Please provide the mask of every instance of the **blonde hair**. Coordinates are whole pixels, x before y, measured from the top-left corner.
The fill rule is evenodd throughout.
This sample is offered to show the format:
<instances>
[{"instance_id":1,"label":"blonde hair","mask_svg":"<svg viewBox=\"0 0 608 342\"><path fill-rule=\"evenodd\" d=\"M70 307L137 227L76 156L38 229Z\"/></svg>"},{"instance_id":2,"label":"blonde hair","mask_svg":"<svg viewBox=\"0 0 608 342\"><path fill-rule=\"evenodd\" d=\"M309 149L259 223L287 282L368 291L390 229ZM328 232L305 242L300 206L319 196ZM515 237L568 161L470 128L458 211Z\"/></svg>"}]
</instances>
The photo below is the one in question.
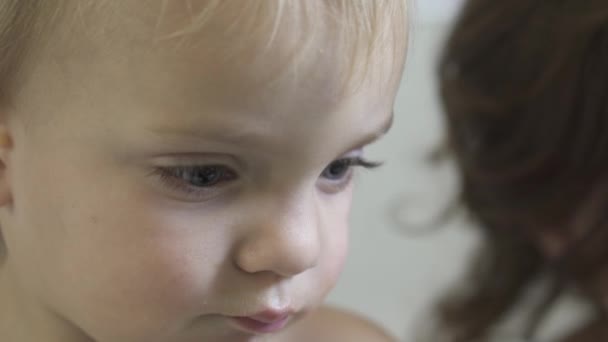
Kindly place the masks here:
<instances>
[{"instance_id":1,"label":"blonde hair","mask_svg":"<svg viewBox=\"0 0 608 342\"><path fill-rule=\"evenodd\" d=\"M7 89L11 87L11 82L16 72L24 59L24 55L29 41L35 30L35 23L42 1L2 0L0 4L0 100L4 101L7 96Z\"/></svg>"},{"instance_id":2,"label":"blonde hair","mask_svg":"<svg viewBox=\"0 0 608 342\"><path fill-rule=\"evenodd\" d=\"M383 54L387 51L392 52L392 60L383 59L382 63L392 63L392 75L400 78L402 64L407 49L408 37L406 0L252 0L244 1L206 0L202 9L190 10L189 25L166 33L161 29L157 37L161 40L174 39L186 39L190 35L205 31L206 27L214 26L214 18L219 17L228 18L228 23L222 33L232 42L233 48L223 52L239 57L244 50L253 46L258 58L264 58L264 52L271 50L281 36L280 45L290 40L293 45L288 50L292 54L282 60L292 75L297 76L297 66L319 47L317 41L326 39L329 32L336 49L347 51L352 58L348 61L344 61L343 83L348 83L355 78L362 80L364 76L376 74L368 61L376 54ZM164 10L171 1L163 0ZM161 13L158 27L162 26L163 14ZM185 4L193 4L186 0Z\"/></svg>"},{"instance_id":3,"label":"blonde hair","mask_svg":"<svg viewBox=\"0 0 608 342\"><path fill-rule=\"evenodd\" d=\"M333 38L337 47L352 50L352 66L343 72L350 78L356 74L353 70L367 70L367 61L376 51L390 49L393 53L394 75L400 75L407 43L407 27L406 0L187 0L165 0L158 2L138 1L135 5L147 10L157 5L161 8L154 8L156 19L154 37L159 42L171 40L193 43L195 34L209 29L213 34L218 27L216 18L222 17L222 34L226 35L234 49L226 52L238 55L241 48L250 47L257 38L255 49L257 54L263 54L264 48L260 49L260 44L269 50L279 35L287 36L294 45L289 65L297 65L297 58L306 58L306 52L315 49L315 41L325 35L327 24L337 33ZM50 46L49 40L58 27L64 27L59 38L55 37L55 43L62 43L73 39L65 35L78 35L87 30L96 30L94 37L113 30L105 28L94 28L92 23L107 21L107 26L116 24L115 16L125 12L122 7L133 6L133 1L81 0L0 0L0 103L8 102L19 88L20 73L35 50L41 50L41 45ZM171 7L182 6L186 26L166 28L171 15ZM85 18L90 13L102 14L95 22ZM124 14L119 20L132 21L135 16ZM80 25L84 27L66 27ZM260 42L260 36L266 41Z\"/></svg>"}]
</instances>

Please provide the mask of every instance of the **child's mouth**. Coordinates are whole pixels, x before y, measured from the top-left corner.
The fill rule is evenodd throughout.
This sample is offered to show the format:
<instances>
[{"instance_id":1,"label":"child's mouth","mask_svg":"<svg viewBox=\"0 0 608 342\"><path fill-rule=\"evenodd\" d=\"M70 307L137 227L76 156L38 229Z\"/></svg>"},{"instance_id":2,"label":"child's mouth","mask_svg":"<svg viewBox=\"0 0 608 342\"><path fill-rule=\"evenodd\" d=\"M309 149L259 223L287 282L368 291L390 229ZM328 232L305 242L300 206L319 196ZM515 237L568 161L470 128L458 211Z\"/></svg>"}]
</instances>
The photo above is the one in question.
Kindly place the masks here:
<instances>
[{"instance_id":1,"label":"child's mouth","mask_svg":"<svg viewBox=\"0 0 608 342\"><path fill-rule=\"evenodd\" d=\"M239 317L230 317L232 322L240 329L250 333L261 334L275 333L283 329L289 321L292 315L289 311L276 311L268 310L251 316Z\"/></svg>"}]
</instances>

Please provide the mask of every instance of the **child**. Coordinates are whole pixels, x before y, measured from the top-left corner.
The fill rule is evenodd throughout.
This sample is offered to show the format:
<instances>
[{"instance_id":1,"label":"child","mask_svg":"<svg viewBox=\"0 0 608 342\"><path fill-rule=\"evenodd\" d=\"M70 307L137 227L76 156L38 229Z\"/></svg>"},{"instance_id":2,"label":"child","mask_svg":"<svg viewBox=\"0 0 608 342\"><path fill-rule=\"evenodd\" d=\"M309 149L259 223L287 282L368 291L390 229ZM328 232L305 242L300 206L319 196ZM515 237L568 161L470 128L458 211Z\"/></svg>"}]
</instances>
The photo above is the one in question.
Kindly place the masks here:
<instances>
[{"instance_id":1,"label":"child","mask_svg":"<svg viewBox=\"0 0 608 342\"><path fill-rule=\"evenodd\" d=\"M608 198L608 108L606 100L608 89L608 3L604 1L516 1L468 0L449 39L441 64L441 89L447 117L450 146L462 174L463 203L482 229L483 248L465 291L445 303L440 310L447 341L485 341L494 336L515 335L535 341L599 342L608 340L608 257L608 228L606 221ZM556 309L571 301L587 305L568 306L565 317ZM587 309L577 312L571 308L580 306Z\"/></svg>"},{"instance_id":2,"label":"child","mask_svg":"<svg viewBox=\"0 0 608 342\"><path fill-rule=\"evenodd\" d=\"M65 1L2 0L0 4L1 83L0 160L1 246L0 289L0 341L97 342L320 341L340 333L323 331L323 318L293 324L318 306L336 281L346 254L347 220L351 200L353 168L376 166L364 157L363 148L387 131L403 64L406 43L405 10L402 0L290 0L183 0ZM361 322L331 311L323 316L345 322ZM382 334L362 325L359 329L386 341Z\"/></svg>"}]
</instances>

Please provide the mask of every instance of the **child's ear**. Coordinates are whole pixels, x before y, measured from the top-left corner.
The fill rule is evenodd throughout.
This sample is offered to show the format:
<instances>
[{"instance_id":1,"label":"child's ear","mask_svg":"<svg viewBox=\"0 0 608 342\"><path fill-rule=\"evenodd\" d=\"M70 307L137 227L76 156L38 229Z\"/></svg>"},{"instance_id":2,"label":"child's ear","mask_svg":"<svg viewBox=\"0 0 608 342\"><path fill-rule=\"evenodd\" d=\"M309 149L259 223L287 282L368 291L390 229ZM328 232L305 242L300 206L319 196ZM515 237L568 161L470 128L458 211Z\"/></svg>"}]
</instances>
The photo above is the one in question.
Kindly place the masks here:
<instances>
[{"instance_id":1,"label":"child's ear","mask_svg":"<svg viewBox=\"0 0 608 342\"><path fill-rule=\"evenodd\" d=\"M12 195L10 189L7 168L9 156L10 152L12 148L12 140L11 135L8 128L5 124L0 124L0 207L5 207L3 206L9 205L12 200Z\"/></svg>"}]
</instances>

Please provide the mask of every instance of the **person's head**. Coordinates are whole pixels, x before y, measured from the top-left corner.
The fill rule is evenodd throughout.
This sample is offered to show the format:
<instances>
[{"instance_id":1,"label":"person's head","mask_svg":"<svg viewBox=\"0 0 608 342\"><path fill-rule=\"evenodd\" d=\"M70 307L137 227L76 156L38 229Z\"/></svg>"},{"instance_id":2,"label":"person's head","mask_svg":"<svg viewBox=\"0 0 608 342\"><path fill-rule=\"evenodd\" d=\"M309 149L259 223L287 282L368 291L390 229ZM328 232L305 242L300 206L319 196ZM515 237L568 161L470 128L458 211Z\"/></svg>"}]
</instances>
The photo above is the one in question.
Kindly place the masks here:
<instances>
[{"instance_id":1,"label":"person's head","mask_svg":"<svg viewBox=\"0 0 608 342\"><path fill-rule=\"evenodd\" d=\"M440 64L440 90L447 120L449 147L461 174L463 203L483 230L484 248L471 279L474 290L443 307L442 315L455 341L471 341L491 329L517 302L528 287L541 276L549 276L557 294L564 289L578 289L604 312L608 306L608 118L608 3L600 0L531 1L523 0L508 1L470 0L466 4L449 37ZM530 332L537 321L531 318Z\"/></svg>"},{"instance_id":2,"label":"person's head","mask_svg":"<svg viewBox=\"0 0 608 342\"><path fill-rule=\"evenodd\" d=\"M175 342L184 341L246 341L259 332L281 330L286 313L296 317L317 306L335 282L345 256L353 167L366 164L361 150L387 130L407 44L404 0L292 0L193 0L173 1L151 0L100 1L86 0L1 0L0 5L0 172L0 301L0 334L49 341Z\"/></svg>"}]
</instances>

